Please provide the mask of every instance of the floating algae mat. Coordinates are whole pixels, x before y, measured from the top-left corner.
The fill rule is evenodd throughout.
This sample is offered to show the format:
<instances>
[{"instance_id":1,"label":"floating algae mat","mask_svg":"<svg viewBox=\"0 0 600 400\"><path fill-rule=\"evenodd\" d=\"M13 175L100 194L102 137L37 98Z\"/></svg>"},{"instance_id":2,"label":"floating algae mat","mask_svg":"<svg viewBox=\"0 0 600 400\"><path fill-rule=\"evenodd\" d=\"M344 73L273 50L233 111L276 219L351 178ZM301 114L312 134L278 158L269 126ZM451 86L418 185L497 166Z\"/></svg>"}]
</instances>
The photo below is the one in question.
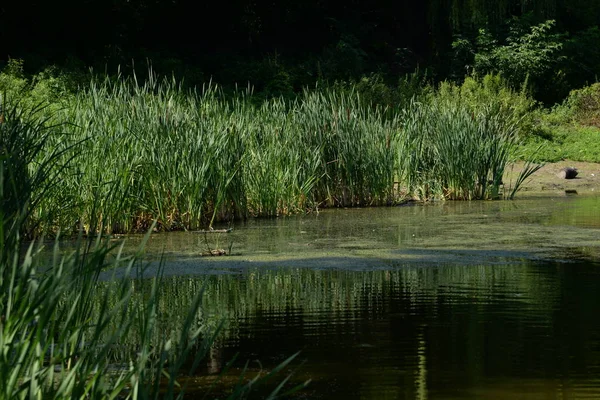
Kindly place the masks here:
<instances>
[{"instance_id":1,"label":"floating algae mat","mask_svg":"<svg viewBox=\"0 0 600 400\"><path fill-rule=\"evenodd\" d=\"M152 235L147 248L149 258L156 259L160 254L165 260L164 270L167 275L182 275L232 271L258 265L269 267L296 266L318 268L345 268L355 270L378 268L389 268L406 264L469 264L512 263L514 259L566 261L600 259L600 197L572 196L540 196L511 201L444 202L383 208L345 209L330 209L308 215L270 219L259 219L235 223L232 232L206 235L181 232ZM208 250L223 249L229 255L224 257L202 257ZM134 236L126 241L132 248L140 239Z\"/></svg>"}]
</instances>

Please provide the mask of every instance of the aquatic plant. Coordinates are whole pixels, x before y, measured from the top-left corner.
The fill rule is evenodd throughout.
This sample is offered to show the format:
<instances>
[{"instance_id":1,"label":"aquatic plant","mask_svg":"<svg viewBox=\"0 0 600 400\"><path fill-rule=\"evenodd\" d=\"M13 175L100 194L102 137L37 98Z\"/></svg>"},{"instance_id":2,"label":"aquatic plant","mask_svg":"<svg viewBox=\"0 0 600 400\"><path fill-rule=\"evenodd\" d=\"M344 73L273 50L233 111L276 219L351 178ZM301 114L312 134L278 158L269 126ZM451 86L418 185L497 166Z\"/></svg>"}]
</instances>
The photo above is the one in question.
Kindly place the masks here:
<instances>
[{"instance_id":1,"label":"aquatic plant","mask_svg":"<svg viewBox=\"0 0 600 400\"><path fill-rule=\"evenodd\" d=\"M516 109L509 100L517 94L502 90L501 82L490 77L478 87L474 79L461 86L444 86L437 91L428 91L399 112L400 106L385 109L367 102L353 87L306 90L296 100L270 99L256 105L248 91L225 97L217 86L209 84L197 90L186 90L174 79L158 79L151 70L142 82L135 76L92 80L88 87L65 99L63 107L43 115L45 151L25 164L42 163L44 157L55 153L62 166L60 190L40 197L30 221L43 221L49 230L75 233L81 225L87 233L146 231L155 219L157 230L197 229L218 222L257 216L277 216L330 206L362 206L395 204L407 196L470 199L497 197L503 169L511 151L515 148L522 115L530 104L524 96ZM7 115L7 126L23 118Z\"/></svg>"},{"instance_id":2,"label":"aquatic plant","mask_svg":"<svg viewBox=\"0 0 600 400\"><path fill-rule=\"evenodd\" d=\"M53 124L43 115L44 105L32 107L28 106L23 107L18 98L3 92L0 96L0 156L1 166L0 182L3 186L3 193L1 202L3 231L6 238L17 233L12 231L18 228L19 234L31 237L37 228L36 223L42 215L50 212L41 206L44 199L58 195L55 184L61 179L61 175L71 156L67 155L78 143L65 146L51 146L52 141L62 134L62 126ZM30 217L35 213L35 218Z\"/></svg>"},{"instance_id":3,"label":"aquatic plant","mask_svg":"<svg viewBox=\"0 0 600 400\"><path fill-rule=\"evenodd\" d=\"M37 119L34 110L20 113L17 103L2 103L0 185L0 379L0 398L57 398L133 398L182 398L187 386L180 380L182 371L191 376L212 344L220 326L206 326L200 310L203 290L199 290L187 306L185 315L176 321L169 319L169 314L163 314L164 300L160 295L161 273L151 279L143 279L145 267L139 260L140 253L128 256L122 254L123 247L100 237L85 239L81 234L71 252L61 250L58 238L52 252L44 251L43 239L25 245L23 235L32 218L31 208L43 203L44 197L61 189L64 181L61 175L69 166L70 159L65 155L71 147L62 152L48 138L46 120ZM293 356L269 373L255 376L248 383L236 386L232 398L242 397L291 362ZM283 382L273 390L273 396L283 391ZM141 246L140 251L149 237L149 232Z\"/></svg>"},{"instance_id":4,"label":"aquatic plant","mask_svg":"<svg viewBox=\"0 0 600 400\"><path fill-rule=\"evenodd\" d=\"M173 397L180 389L175 390L178 369L188 357L192 349L203 349L210 341L209 335L204 342L199 340L200 330L190 328L198 309L200 296L191 308L187 322L174 330L179 339L173 342L167 334L157 341L143 335L157 328L157 282L147 283L152 286L149 296L136 302L132 283L135 257L124 258L118 252L114 261L109 261L108 255L115 247L106 242L85 243L81 240L73 253L62 256L57 243L51 258L42 253L42 241L33 242L24 250L22 239L31 227L32 213L45 198L60 189L62 173L68 165L63 158L71 146L61 151L50 147L54 126L48 126L46 120L40 119L35 109L21 111L18 102L11 102L4 98L2 103L0 185L0 377L3 384L0 391L1 398L116 398L126 393L133 398L145 398L164 389ZM115 363L114 353L133 332L138 332L140 346ZM109 266L125 268L125 278L113 284L99 281L101 271Z\"/></svg>"},{"instance_id":5,"label":"aquatic plant","mask_svg":"<svg viewBox=\"0 0 600 400\"><path fill-rule=\"evenodd\" d=\"M427 101L421 102L413 101L403 114L403 128L399 134L398 162L400 176L411 192L418 192L422 198L437 197L447 199L477 199L498 198L505 169L513 157L518 143L518 122L496 103L481 104L476 110L459 98L433 97ZM535 171L528 171L513 189L512 197L525 178Z\"/></svg>"},{"instance_id":6,"label":"aquatic plant","mask_svg":"<svg viewBox=\"0 0 600 400\"><path fill-rule=\"evenodd\" d=\"M71 134L57 136L54 143L61 144L85 141L64 181L63 193L73 199L74 206L57 224L69 230L80 220L88 231L95 231L99 226L91 226L93 221L101 223L108 232L116 232L147 229L151 220L158 220L157 229L194 229L221 220L251 216L272 216L299 212L325 204L338 206L390 204L394 199L394 131L397 121L383 118L381 110L372 111L362 103L356 93L338 93L330 90L308 91L297 101L273 99L256 106L242 93L227 101L216 86L208 85L198 91L186 91L174 80L159 80L152 73L142 84L135 77L91 82L89 89L78 93L71 104L56 114L53 120L70 123ZM46 209L60 208L57 199L48 198Z\"/></svg>"},{"instance_id":7,"label":"aquatic plant","mask_svg":"<svg viewBox=\"0 0 600 400\"><path fill-rule=\"evenodd\" d=\"M302 99L296 103L296 123L302 131L304 142L321 156L319 174L322 177L315 186L314 197L317 202L338 206L377 205L388 204L394 200L393 192L395 172L394 158L395 154L394 132L398 124L397 119L385 120L381 109L372 110L362 102L359 95L353 92L340 92L327 90L312 92L306 91Z\"/></svg>"}]
</instances>

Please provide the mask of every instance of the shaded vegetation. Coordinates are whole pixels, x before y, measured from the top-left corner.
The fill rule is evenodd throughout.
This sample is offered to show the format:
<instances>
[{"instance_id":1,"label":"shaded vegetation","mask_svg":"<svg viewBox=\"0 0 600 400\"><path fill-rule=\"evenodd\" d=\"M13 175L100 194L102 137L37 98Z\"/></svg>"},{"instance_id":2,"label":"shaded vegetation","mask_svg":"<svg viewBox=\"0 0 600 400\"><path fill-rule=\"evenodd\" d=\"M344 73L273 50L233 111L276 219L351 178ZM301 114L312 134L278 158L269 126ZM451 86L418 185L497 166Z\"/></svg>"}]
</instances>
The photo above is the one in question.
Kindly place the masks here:
<instances>
[{"instance_id":1,"label":"shaded vegetation","mask_svg":"<svg viewBox=\"0 0 600 400\"><path fill-rule=\"evenodd\" d=\"M526 139L523 148L524 154L537 160L556 161L563 159L567 159L579 161L600 162L600 147L598 146L600 135L598 120L600 109L599 105L598 84L594 84L571 92L567 98L561 103L548 110L538 110L532 115L536 121L534 134Z\"/></svg>"},{"instance_id":2,"label":"shaded vegetation","mask_svg":"<svg viewBox=\"0 0 600 400\"><path fill-rule=\"evenodd\" d=\"M348 2L307 0L300 5L292 1L269 2L265 1L197 2L186 0L118 0L108 3L98 0L88 0L84 3L66 0L43 4L27 1L9 1L0 8L0 16L5 23L0 28L0 63L13 59L25 59L28 73L37 73L54 64L64 71L79 73L92 66L98 71L114 71L120 65L129 73L135 70L139 77L145 68L145 60L150 59L158 72L164 75L174 74L192 87L212 79L227 89L250 83L266 96L288 96L318 82L361 79L374 73L380 73L387 83L395 83L398 78L419 68L439 82L449 79L459 82L475 70L478 74L501 73L516 89L528 78L528 86L537 99L550 104L561 100L572 90L594 82L600 66L600 51L597 45L600 34L600 9L598 0L514 0L480 1L454 0ZM33 42L21 35L24 30L37 39Z\"/></svg>"}]
</instances>

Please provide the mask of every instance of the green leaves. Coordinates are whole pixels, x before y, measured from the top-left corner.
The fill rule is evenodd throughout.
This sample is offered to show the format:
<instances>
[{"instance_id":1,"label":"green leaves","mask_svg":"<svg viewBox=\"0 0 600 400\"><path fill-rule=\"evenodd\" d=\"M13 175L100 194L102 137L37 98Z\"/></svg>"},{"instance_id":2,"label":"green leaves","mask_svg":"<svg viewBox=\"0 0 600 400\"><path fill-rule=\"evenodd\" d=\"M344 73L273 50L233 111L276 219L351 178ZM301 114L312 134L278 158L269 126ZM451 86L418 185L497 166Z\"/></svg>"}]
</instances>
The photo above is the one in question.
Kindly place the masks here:
<instances>
[{"instance_id":1,"label":"green leaves","mask_svg":"<svg viewBox=\"0 0 600 400\"><path fill-rule=\"evenodd\" d=\"M331 205L387 204L393 201L394 163L393 139L397 121L392 117L384 117L383 110L371 108L355 91L319 90L307 91L298 100L270 99L257 106L245 95L239 94L229 100L224 98L218 88L210 85L199 91L186 92L175 80L157 80L150 70L151 77L141 84L135 78L91 83L89 90L80 92L69 106L55 116L55 121L71 121L72 135L57 135L53 140L57 143L71 143L77 140L86 140L82 149L69 154L77 157L70 172L63 180L63 194L73 199L76 207L61 226L72 229L79 220L89 232L102 228L109 232L145 230L154 218L158 221L157 229L194 229L222 220L252 216L271 216L300 212L326 202ZM50 197L45 204L46 210L59 208L59 197Z\"/></svg>"},{"instance_id":2,"label":"green leaves","mask_svg":"<svg viewBox=\"0 0 600 400\"><path fill-rule=\"evenodd\" d=\"M20 162L11 162L11 184L24 186L11 188L14 193L26 191L30 182L38 189L27 219L31 226L72 233L81 227L88 233L146 231L154 219L158 230L195 229L221 221L252 216L273 216L304 211L322 206L357 206L393 204L403 198L402 187L418 183L424 193L433 189L441 193L451 185L457 192L452 198L479 198L486 189L480 182L477 195L469 188L428 176L432 163L449 166L434 159L461 151L470 161L480 156L476 148L487 149L487 138L477 147L469 138L457 143L446 140L451 137L484 137L498 125L526 131L531 122L530 111L535 104L526 94L513 92L498 75L487 75L483 79L467 78L461 86L444 83L438 89L416 90L424 80L417 75L400 82L402 94L415 94L429 106L400 113L406 96L383 96L385 107L371 103L383 83L375 79L358 84L306 91L295 100L271 99L257 105L243 92L226 99L219 88L209 84L200 91L187 91L175 80L159 80L150 69L148 78L142 82L135 77L92 81L88 88L67 99L65 107L45 118L7 112L1 127L6 144L29 140L35 156L22 156ZM434 131L440 134L437 152L430 152L431 135ZM482 182L484 173L478 170L475 181ZM443 173L457 176L460 167ZM437 120L435 128L428 125Z\"/></svg>"},{"instance_id":3,"label":"green leaves","mask_svg":"<svg viewBox=\"0 0 600 400\"><path fill-rule=\"evenodd\" d=\"M504 104L502 97L485 92L492 90L493 79L473 90L475 81L466 81L462 87L442 85L437 93L422 102L414 102L405 110L402 118L403 124L399 139L398 158L399 172L409 191L422 199L436 198L469 200L478 199L499 198L503 175L507 164L511 161L519 140L518 129L521 123L519 112L514 103ZM513 94L510 98L518 99L519 95ZM519 189L518 184L511 196Z\"/></svg>"},{"instance_id":4,"label":"green leaves","mask_svg":"<svg viewBox=\"0 0 600 400\"><path fill-rule=\"evenodd\" d=\"M561 79L560 74L557 75L557 67L561 65L565 57L563 48L566 38L565 34L555 32L555 20L550 20L531 26L527 25L528 18L523 17L523 21L514 18L509 28L508 35L503 42L494 37L487 29L480 29L476 42L476 50L474 58L474 68L477 73L482 74L494 73L500 74L510 83L513 88L518 88L530 84L537 94L553 92L547 87L548 81Z\"/></svg>"}]
</instances>

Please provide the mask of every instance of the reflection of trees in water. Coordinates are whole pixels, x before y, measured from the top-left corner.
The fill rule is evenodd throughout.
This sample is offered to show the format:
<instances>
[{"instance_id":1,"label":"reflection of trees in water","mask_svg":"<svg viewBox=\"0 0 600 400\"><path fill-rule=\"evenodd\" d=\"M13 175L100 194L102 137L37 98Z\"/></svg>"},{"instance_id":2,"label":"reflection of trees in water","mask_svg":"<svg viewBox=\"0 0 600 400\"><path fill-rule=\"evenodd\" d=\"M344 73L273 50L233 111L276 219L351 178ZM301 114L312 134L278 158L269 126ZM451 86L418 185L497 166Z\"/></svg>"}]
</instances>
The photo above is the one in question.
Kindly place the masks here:
<instances>
[{"instance_id":1,"label":"reflection of trees in water","mask_svg":"<svg viewBox=\"0 0 600 400\"><path fill-rule=\"evenodd\" d=\"M211 347L207 359L207 372L210 374L216 374L220 373L223 366L223 353L221 345L216 341Z\"/></svg>"},{"instance_id":2,"label":"reflection of trees in water","mask_svg":"<svg viewBox=\"0 0 600 400\"><path fill-rule=\"evenodd\" d=\"M407 267L395 270L363 272L336 270L321 271L301 268L273 270L254 269L243 275L228 275L166 278L161 286L162 295L161 314L170 321L177 323L197 292L204 290L203 307L197 318L197 325L209 330L218 328L219 321L227 320L224 332L226 336L237 335L236 326L241 319L248 323L258 313L280 313L292 309L308 318L317 311L326 313L332 318L348 312L353 313L358 317L365 310L372 314L383 312L381 305L391 300L404 305L407 309L425 313L431 311L433 316L438 306L445 304L477 304L480 308L495 304L514 309L515 317L519 315L517 306L527 309L537 308L543 310L552 308L558 300L557 295L560 291L560 283L553 274L541 274L535 272L536 267L524 265L502 266L487 266ZM535 317L548 322L553 316L541 313Z\"/></svg>"},{"instance_id":3,"label":"reflection of trees in water","mask_svg":"<svg viewBox=\"0 0 600 400\"><path fill-rule=\"evenodd\" d=\"M242 275L230 275L166 278L161 286L160 314L166 325L177 326L196 293L204 289L202 308L196 316L195 327L208 334L225 322L218 339L209 352L206 363L208 373L217 373L231 357L231 348L251 348L264 361L262 353L270 350L261 340L276 348L286 341L309 353L311 346L318 348L309 357L318 357L321 350L340 358L349 357L343 349L362 354L364 365L355 365L354 375L372 376L373 360L390 358L389 349L402 350L401 375L391 369L372 379L389 382L400 379L404 386L409 385L415 398L426 398L430 388L443 386L449 375L464 387L481 384L490 376L551 377L561 373L573 373L599 363L600 351L589 351L598 340L593 338L600 332L600 323L594 316L600 302L592 289L598 280L586 282L587 277L576 273L578 266L551 264L520 264L522 265L406 267L394 270L359 272L340 270L319 270L304 268L254 269Z\"/></svg>"}]
</instances>

